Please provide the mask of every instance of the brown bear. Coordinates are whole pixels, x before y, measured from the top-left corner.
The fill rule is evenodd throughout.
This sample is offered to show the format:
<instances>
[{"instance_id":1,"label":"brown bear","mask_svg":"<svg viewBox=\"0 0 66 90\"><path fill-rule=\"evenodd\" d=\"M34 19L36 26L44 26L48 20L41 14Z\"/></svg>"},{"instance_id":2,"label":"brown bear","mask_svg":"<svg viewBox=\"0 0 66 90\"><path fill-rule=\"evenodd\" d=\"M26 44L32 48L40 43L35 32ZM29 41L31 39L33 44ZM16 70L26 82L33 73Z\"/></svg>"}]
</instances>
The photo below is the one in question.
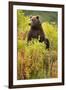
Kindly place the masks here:
<instances>
[{"instance_id":1,"label":"brown bear","mask_svg":"<svg viewBox=\"0 0 66 90\"><path fill-rule=\"evenodd\" d=\"M41 23L39 19L39 16L32 16L30 17L31 23L28 25L32 26L30 27L30 31L29 31L27 40L30 41L32 40L32 38L38 39L39 35L40 37L39 43L40 42L44 42L46 44L46 48L49 49L49 41L45 36L45 34L42 27Z\"/></svg>"}]
</instances>

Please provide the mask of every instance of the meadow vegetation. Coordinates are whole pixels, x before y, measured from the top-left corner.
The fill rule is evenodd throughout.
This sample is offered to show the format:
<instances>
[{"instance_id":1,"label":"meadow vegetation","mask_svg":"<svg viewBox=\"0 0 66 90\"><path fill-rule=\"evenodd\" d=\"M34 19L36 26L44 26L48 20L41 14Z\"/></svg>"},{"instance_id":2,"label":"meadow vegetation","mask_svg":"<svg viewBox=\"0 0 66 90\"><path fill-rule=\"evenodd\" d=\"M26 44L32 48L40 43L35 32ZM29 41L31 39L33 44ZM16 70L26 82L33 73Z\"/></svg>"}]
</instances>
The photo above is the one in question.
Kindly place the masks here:
<instances>
[{"instance_id":1,"label":"meadow vegetation","mask_svg":"<svg viewBox=\"0 0 66 90\"><path fill-rule=\"evenodd\" d=\"M18 45L17 51L18 49L17 56L18 54L17 67L17 78L18 80L25 79L36 79L51 78L55 78L57 77L58 69L57 57L58 53L57 52L58 40L58 36L57 23L52 22L52 23L47 21L43 22L42 21L42 26L47 38L49 39L50 43L50 49L48 50L44 47L46 47L44 43L45 42L41 43L38 40L34 39L28 43L27 42L27 36L30 29L29 22L30 24L30 20L29 16L25 15L25 14L22 10L18 10L17 13L17 27L18 37L17 41Z\"/></svg>"}]
</instances>

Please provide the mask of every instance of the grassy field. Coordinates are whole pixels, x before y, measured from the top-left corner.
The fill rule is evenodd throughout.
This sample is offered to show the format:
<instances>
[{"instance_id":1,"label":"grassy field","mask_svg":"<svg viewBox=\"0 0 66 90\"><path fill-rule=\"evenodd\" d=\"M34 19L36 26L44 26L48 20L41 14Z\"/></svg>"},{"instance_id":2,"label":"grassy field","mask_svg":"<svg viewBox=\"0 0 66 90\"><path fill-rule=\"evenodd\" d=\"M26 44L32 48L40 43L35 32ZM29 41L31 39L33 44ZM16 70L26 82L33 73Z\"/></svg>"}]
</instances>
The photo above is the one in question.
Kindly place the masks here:
<instances>
[{"instance_id":1,"label":"grassy field","mask_svg":"<svg viewBox=\"0 0 66 90\"><path fill-rule=\"evenodd\" d=\"M18 31L17 29L18 33L18 49L17 47L18 52L17 55L18 53L17 68L17 78L18 80L25 79L35 79L50 78L56 78L58 73L58 68L57 57L58 53L57 50L58 42L58 38L57 21L56 19L58 18L55 18L55 22L54 20L52 21L51 21L53 17L52 16L53 15L57 17L58 16L54 14L56 13L52 14L51 13L51 20L47 21L46 19L44 22L42 20L42 26L47 38L49 39L50 43L50 49L48 50L44 48L46 47L44 43L40 43L38 40L34 39L31 42L27 43L27 36L30 29L29 22L30 24L30 20L29 15L26 15L26 12L21 10L18 10L17 13L17 25ZM48 14L46 18L45 16L45 20L48 16ZM42 15L41 16L42 18Z\"/></svg>"}]
</instances>

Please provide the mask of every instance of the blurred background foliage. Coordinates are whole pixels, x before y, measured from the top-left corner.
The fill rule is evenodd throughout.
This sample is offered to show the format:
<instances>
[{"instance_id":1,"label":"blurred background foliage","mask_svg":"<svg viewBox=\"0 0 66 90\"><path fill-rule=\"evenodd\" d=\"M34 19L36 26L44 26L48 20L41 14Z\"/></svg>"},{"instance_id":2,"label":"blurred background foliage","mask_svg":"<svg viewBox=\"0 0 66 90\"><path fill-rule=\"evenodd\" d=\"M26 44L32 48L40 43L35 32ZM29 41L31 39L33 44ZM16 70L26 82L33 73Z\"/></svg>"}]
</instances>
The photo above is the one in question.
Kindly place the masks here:
<instances>
[{"instance_id":1,"label":"blurred background foliage","mask_svg":"<svg viewBox=\"0 0 66 90\"><path fill-rule=\"evenodd\" d=\"M58 69L57 55L58 53L57 54L58 38L58 30L57 19L58 17L57 12L37 11L33 11L21 10L17 10L17 31L18 33L17 38L18 36L17 42L18 48L17 46L18 54L17 52L18 57L17 64L17 78L18 80L25 79L34 79L49 78L55 78L57 77ZM45 33L47 38L49 39L50 43L50 48L49 50L45 49L45 45L44 43L40 43L38 40L34 39L28 43L27 42L27 36L30 29L29 22L30 24L30 15L38 15L40 16L40 20L42 24L42 27Z\"/></svg>"}]
</instances>

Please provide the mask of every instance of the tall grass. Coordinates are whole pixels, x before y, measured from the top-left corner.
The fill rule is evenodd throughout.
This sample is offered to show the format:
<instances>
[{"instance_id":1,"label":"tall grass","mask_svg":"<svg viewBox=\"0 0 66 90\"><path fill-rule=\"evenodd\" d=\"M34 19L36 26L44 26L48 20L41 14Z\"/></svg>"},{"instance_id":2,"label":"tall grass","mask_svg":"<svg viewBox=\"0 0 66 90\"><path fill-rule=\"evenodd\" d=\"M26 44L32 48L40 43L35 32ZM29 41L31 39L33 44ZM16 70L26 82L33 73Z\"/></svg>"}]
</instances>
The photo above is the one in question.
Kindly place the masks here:
<instances>
[{"instance_id":1,"label":"tall grass","mask_svg":"<svg viewBox=\"0 0 66 90\"><path fill-rule=\"evenodd\" d=\"M28 43L27 42L27 35L29 31L30 28L29 25L28 25L30 21L28 16L25 16L23 11L19 10L18 10L17 14L18 18L17 16L18 28L18 49L17 47L18 52L17 55L18 53L17 68L17 79L21 80L22 79L34 79L49 78L53 78L57 77L57 72L58 74L57 68L58 70L57 66L58 68L57 57L57 42L58 44L57 38L58 34L57 36L57 25L51 24L48 22L44 22L43 21L42 26L47 38L49 39L50 43L50 49L48 50L44 48L46 47L44 43L40 43L38 40L34 39Z\"/></svg>"}]
</instances>

